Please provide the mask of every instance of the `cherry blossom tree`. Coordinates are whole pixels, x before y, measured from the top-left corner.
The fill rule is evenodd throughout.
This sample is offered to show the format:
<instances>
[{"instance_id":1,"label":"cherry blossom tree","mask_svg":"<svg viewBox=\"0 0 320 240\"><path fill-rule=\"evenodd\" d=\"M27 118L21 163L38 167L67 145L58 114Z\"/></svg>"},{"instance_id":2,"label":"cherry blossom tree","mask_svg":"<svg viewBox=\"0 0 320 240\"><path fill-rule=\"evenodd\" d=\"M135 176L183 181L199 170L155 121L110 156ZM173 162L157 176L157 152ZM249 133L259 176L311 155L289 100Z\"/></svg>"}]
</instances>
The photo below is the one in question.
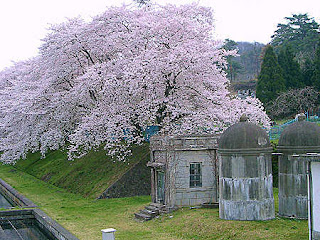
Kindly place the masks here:
<instances>
[{"instance_id":1,"label":"cherry blossom tree","mask_svg":"<svg viewBox=\"0 0 320 240\"><path fill-rule=\"evenodd\" d=\"M202 133L219 133L231 124L237 121L242 114L246 113L252 121L268 126L269 120L259 100L252 98L241 100L231 95L228 89L229 82L224 71L227 64L225 57L236 54L222 49L223 43L214 39L213 30L213 18L211 9L194 4L177 7L173 5L161 6L149 4L141 7L127 6L112 8L88 22L78 19L72 19L62 24L52 26L51 31L43 41L39 56L24 63L18 63L0 74L0 88L1 98L9 100L1 103L0 116L2 136L0 144L1 160L5 162L11 162L24 157L28 151L40 151L44 154L50 149L58 149L68 144L70 159L81 156L91 149L103 145L109 152L123 159L130 151L130 145L143 143L145 128L150 125L158 125L161 133L179 134Z\"/></svg>"},{"instance_id":2,"label":"cherry blossom tree","mask_svg":"<svg viewBox=\"0 0 320 240\"><path fill-rule=\"evenodd\" d=\"M304 87L306 88L295 89L291 89L287 91L280 94L276 99L266 106L267 111L269 112L269 116L274 119L288 117L292 117L300 113L304 113L311 110L316 109L318 103L319 95L318 91L311 87Z\"/></svg>"},{"instance_id":3,"label":"cherry blossom tree","mask_svg":"<svg viewBox=\"0 0 320 240\"><path fill-rule=\"evenodd\" d=\"M3 152L1 155L2 161L9 162L25 157L28 151L40 151L44 154L49 149L57 149L65 144L65 137L61 134L64 130L63 122L56 119L63 116L58 114L59 105L52 102L56 101L50 92L48 83L43 79L41 74L43 69L39 68L38 59L34 59L26 62L21 62L6 71L5 78L9 83L2 87L0 91L1 102L0 111L0 122L2 137L1 135L0 147Z\"/></svg>"}]
</instances>

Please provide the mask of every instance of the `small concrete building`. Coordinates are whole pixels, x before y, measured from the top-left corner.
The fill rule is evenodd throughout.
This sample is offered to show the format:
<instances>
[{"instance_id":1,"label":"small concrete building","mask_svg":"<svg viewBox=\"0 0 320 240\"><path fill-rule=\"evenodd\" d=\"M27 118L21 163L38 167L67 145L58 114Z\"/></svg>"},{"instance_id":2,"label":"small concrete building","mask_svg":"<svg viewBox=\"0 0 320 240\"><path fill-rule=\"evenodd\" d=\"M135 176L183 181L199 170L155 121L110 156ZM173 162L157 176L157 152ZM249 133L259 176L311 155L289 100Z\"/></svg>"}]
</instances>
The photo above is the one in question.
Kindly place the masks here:
<instances>
[{"instance_id":1,"label":"small concrete building","mask_svg":"<svg viewBox=\"0 0 320 240\"><path fill-rule=\"evenodd\" d=\"M247 122L244 116L240 120L240 122L233 125L222 134L219 143L219 182L220 186L219 191L219 218L227 220L267 220L275 218L271 157L272 150L267 133L260 127L252 123Z\"/></svg>"},{"instance_id":2,"label":"small concrete building","mask_svg":"<svg viewBox=\"0 0 320 240\"><path fill-rule=\"evenodd\" d=\"M206 135L208 136L177 136L173 137L167 136L154 136L150 138L151 159L147 166L151 167L151 190L152 202L164 204L168 210L175 208L175 207L201 205L199 204L217 202L218 198L218 188L217 157L216 153L218 145L218 136Z\"/></svg>"},{"instance_id":3,"label":"small concrete building","mask_svg":"<svg viewBox=\"0 0 320 240\"><path fill-rule=\"evenodd\" d=\"M293 155L309 153L320 153L320 128L317 124L305 121L305 116L299 116L298 121L285 128L280 137L277 149L280 154L279 157L279 216L290 217L301 219L308 219L308 207L307 168L307 161L302 161L298 158L293 158L295 159L289 162L289 157Z\"/></svg>"}]
</instances>

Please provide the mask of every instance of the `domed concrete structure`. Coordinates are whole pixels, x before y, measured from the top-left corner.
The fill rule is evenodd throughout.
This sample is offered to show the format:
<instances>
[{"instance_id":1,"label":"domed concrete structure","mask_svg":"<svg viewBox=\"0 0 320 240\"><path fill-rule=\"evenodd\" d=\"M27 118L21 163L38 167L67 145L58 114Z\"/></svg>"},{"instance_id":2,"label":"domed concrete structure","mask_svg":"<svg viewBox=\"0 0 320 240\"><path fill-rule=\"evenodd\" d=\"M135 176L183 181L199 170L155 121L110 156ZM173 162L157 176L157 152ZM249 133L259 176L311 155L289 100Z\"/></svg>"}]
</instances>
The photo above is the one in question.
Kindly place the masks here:
<instances>
[{"instance_id":1,"label":"domed concrete structure","mask_svg":"<svg viewBox=\"0 0 320 240\"><path fill-rule=\"evenodd\" d=\"M313 150L319 150L320 142L320 127L315 123L310 122L301 120L300 120L285 128L282 133L279 140L278 145L281 148L285 147L287 149L291 148L292 149L299 149L299 148L304 151Z\"/></svg>"},{"instance_id":2,"label":"domed concrete structure","mask_svg":"<svg viewBox=\"0 0 320 240\"><path fill-rule=\"evenodd\" d=\"M317 124L305 121L303 117L300 116L299 120L285 128L280 137L278 144L278 152L283 154L279 158L279 216L292 217L300 219L308 219L308 209L307 205L308 201L307 174L307 161L299 161L299 158L293 158L296 160L287 160L290 155L320 152L320 128Z\"/></svg>"},{"instance_id":3,"label":"domed concrete structure","mask_svg":"<svg viewBox=\"0 0 320 240\"><path fill-rule=\"evenodd\" d=\"M219 196L219 214L220 218L228 220L266 220L274 218L275 214L274 207L272 171L271 164L271 158L272 148L267 134L263 129L256 125L246 121L243 117L240 123L235 124L226 130L221 136L219 143L219 185L220 189Z\"/></svg>"}]
</instances>

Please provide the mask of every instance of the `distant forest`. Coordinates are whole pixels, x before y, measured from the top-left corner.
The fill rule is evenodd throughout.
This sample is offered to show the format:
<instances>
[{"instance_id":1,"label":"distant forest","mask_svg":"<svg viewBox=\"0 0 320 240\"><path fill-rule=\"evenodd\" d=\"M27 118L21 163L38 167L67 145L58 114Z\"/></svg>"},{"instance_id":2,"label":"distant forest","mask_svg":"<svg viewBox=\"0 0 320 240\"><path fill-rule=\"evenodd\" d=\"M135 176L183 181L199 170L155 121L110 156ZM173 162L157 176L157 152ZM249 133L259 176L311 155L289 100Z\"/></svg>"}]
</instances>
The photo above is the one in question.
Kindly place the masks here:
<instances>
[{"instance_id":1,"label":"distant forest","mask_svg":"<svg viewBox=\"0 0 320 240\"><path fill-rule=\"evenodd\" d=\"M237 75L238 75L235 80L238 81L249 81L257 78L258 75L260 71L261 61L262 63L262 58L261 54L262 50L265 45L260 43L238 42L237 44L239 51L240 56L236 57L235 59L241 66L242 67Z\"/></svg>"},{"instance_id":2,"label":"distant forest","mask_svg":"<svg viewBox=\"0 0 320 240\"><path fill-rule=\"evenodd\" d=\"M229 79L233 82L240 82L249 81L257 79L258 73L259 75L262 59L262 51L265 45L257 42L252 43L248 42L236 42L232 40L227 39L224 48L228 50L232 50L237 49L239 56L235 57L229 57L228 61L229 63L229 68L226 70L228 74Z\"/></svg>"}]
</instances>

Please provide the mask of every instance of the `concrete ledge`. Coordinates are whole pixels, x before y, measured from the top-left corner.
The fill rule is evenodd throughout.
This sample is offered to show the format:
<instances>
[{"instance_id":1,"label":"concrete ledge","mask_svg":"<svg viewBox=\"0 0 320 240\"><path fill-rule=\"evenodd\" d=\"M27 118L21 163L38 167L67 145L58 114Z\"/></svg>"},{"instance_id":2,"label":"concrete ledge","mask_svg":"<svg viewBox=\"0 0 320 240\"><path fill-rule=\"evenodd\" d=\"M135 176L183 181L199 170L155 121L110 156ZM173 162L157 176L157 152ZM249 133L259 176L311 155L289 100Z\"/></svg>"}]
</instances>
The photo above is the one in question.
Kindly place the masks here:
<instances>
[{"instance_id":1,"label":"concrete ledge","mask_svg":"<svg viewBox=\"0 0 320 240\"><path fill-rule=\"evenodd\" d=\"M21 210L17 209L8 210L0 211L0 222L3 221L13 220L14 221L25 220L29 220L36 221L39 228L55 239L60 240L80 240L69 232L43 212L39 209L25 209ZM36 208L37 206L31 201L23 196L14 189L8 184L1 179L0 180L0 191L10 199L13 203L19 207L28 208Z\"/></svg>"},{"instance_id":2,"label":"concrete ledge","mask_svg":"<svg viewBox=\"0 0 320 240\"><path fill-rule=\"evenodd\" d=\"M48 231L55 237L60 240L80 240L60 225L55 221L48 216L42 211L38 209L34 209L32 210L35 218L38 222L41 228Z\"/></svg>"},{"instance_id":3,"label":"concrete ledge","mask_svg":"<svg viewBox=\"0 0 320 240\"><path fill-rule=\"evenodd\" d=\"M222 156L230 156L230 154L240 154L244 156L248 156L252 155L256 156L258 154L266 154L274 152L272 147L267 147L265 148L252 148L234 149L218 149L218 154Z\"/></svg>"},{"instance_id":4,"label":"concrete ledge","mask_svg":"<svg viewBox=\"0 0 320 240\"><path fill-rule=\"evenodd\" d=\"M0 192L2 192L16 205L20 207L29 208L33 208L37 207L34 203L22 195L8 184L1 179L0 180Z\"/></svg>"},{"instance_id":5,"label":"concrete ledge","mask_svg":"<svg viewBox=\"0 0 320 240\"><path fill-rule=\"evenodd\" d=\"M52 219L42 211L38 209L26 209L24 210L17 210L1 211L0 214L0 222L10 220L10 221L15 220L15 221L24 220L35 220L37 223L40 229L41 229L45 232L50 235L54 238L58 240L80 240L77 238L72 234Z\"/></svg>"},{"instance_id":6,"label":"concrete ledge","mask_svg":"<svg viewBox=\"0 0 320 240\"><path fill-rule=\"evenodd\" d=\"M34 218L33 211L28 209L26 210L14 210L0 211L0 221L11 220L17 220L30 219Z\"/></svg>"}]
</instances>

